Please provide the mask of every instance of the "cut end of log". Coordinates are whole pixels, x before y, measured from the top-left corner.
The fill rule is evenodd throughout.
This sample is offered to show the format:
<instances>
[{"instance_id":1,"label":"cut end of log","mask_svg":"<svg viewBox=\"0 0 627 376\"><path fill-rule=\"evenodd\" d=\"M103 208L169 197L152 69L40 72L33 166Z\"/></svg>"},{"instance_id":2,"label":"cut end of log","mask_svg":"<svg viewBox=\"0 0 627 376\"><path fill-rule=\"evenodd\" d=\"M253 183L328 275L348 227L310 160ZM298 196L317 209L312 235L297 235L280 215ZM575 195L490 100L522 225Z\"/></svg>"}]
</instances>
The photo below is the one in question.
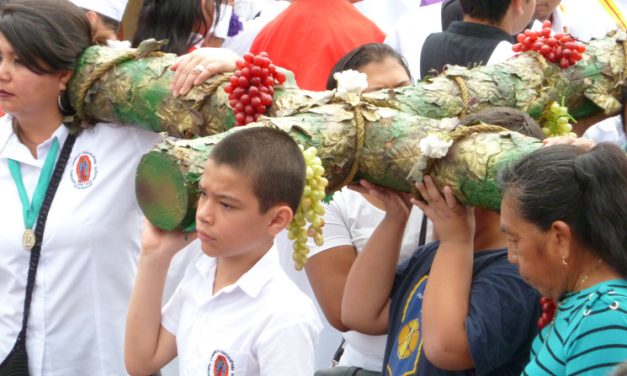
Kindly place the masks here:
<instances>
[{"instance_id":1,"label":"cut end of log","mask_svg":"<svg viewBox=\"0 0 627 376\"><path fill-rule=\"evenodd\" d=\"M188 210L196 204L197 196L196 191L189 191L187 187L194 186L187 183L185 177L178 166L176 161L165 153L157 151L152 151L142 157L137 168L136 179L136 194L140 208L148 220L157 227L164 230L180 230L186 228L194 222L195 210Z\"/></svg>"}]
</instances>

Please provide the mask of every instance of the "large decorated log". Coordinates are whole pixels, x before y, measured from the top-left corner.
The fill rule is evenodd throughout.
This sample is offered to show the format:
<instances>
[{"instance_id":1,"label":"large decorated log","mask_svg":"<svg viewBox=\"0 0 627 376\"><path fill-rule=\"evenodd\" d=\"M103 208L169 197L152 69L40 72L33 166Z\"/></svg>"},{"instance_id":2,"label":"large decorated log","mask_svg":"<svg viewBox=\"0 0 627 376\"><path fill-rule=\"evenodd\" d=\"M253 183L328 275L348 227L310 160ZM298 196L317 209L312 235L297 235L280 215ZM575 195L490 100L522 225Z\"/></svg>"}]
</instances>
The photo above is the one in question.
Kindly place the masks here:
<instances>
[{"instance_id":1,"label":"large decorated log","mask_svg":"<svg viewBox=\"0 0 627 376\"><path fill-rule=\"evenodd\" d=\"M617 112L621 106L619 100L624 78L625 65L624 34L616 34L590 44L584 58L572 68L563 71L536 53L525 53L501 64L471 69L451 67L444 74L407 88L382 91L358 97L340 98L333 92L308 92L291 85L277 88L270 116L261 118L256 125L278 127L291 134L299 144L318 148L329 183L330 193L358 177L402 191L410 191L412 182L419 181L425 172L431 174L439 185L450 185L461 202L496 210L501 202L494 176L499 166L539 147L536 140L486 125L475 128L453 127L449 118L495 106L505 106L519 109L538 116L550 102L565 100L574 116L585 117L601 110L608 114ZM228 132L233 132L234 116L223 88L230 76L221 75L195 88L186 97L174 98L170 94L172 56L155 52L152 44L145 44L137 51L120 51L99 47L90 48L83 56L70 86L70 98L81 119L133 124L181 138L216 135L188 140L167 140L142 159L137 174L137 195L145 215L159 227L166 229L183 229L193 221L196 186L211 147Z\"/></svg>"},{"instance_id":2,"label":"large decorated log","mask_svg":"<svg viewBox=\"0 0 627 376\"><path fill-rule=\"evenodd\" d=\"M378 106L394 108L406 113L437 119L457 116L495 106L516 108L538 118L549 103L564 100L574 118L585 118L601 111L609 115L618 112L621 107L621 91L627 66L625 60L625 33L616 33L603 39L590 42L582 59L574 67L564 70L546 61L540 54L533 52L521 54L501 64L473 68L451 67L443 74L408 87L364 95L363 100ZM234 127L234 116L222 87L228 82L228 75L218 75L206 83L194 88L186 96L175 98L169 93L173 72L169 70L175 59L174 55L158 53L159 43L147 42L137 50L117 50L96 46L88 49L81 58L69 87L70 101L81 118L92 122L98 120L139 126L158 132L164 131L177 138L190 138L220 133ZM276 90L274 101L268 116L290 116L310 107L331 103L334 99L333 92L308 92L289 84Z\"/></svg>"},{"instance_id":3,"label":"large decorated log","mask_svg":"<svg viewBox=\"0 0 627 376\"><path fill-rule=\"evenodd\" d=\"M420 181L423 173L431 174L439 186L450 185L461 201L472 205L495 209L500 207L500 196L496 183L495 174L501 164L517 159L541 146L539 141L495 126L481 125L470 127L460 126L453 130L454 125L448 118L442 121L420 117L399 111L367 105L360 110L361 115L342 103L312 108L290 117L264 118L254 126L271 126L287 131L300 145L316 147L329 181L328 193L338 189L356 178L362 178L401 191L410 192L412 181ZM142 158L137 173L137 196L144 213L154 224L163 229L183 229L193 222L196 186L212 146L225 136L243 129L239 127L218 135L190 140L168 139ZM441 147L446 157L440 159L425 157L425 150L430 147ZM435 144L428 145L428 137L435 139ZM364 121L356 120L355 116L362 116ZM449 150L448 142L455 141Z\"/></svg>"}]
</instances>

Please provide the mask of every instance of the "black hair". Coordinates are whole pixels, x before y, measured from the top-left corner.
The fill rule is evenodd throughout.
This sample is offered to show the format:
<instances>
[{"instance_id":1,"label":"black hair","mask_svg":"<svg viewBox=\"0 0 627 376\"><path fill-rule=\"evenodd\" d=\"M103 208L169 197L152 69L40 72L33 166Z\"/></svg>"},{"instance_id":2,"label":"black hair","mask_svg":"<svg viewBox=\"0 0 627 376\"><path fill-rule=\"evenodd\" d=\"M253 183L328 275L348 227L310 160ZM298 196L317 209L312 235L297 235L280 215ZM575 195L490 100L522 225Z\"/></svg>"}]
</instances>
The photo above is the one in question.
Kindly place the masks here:
<instances>
[{"instance_id":1,"label":"black hair","mask_svg":"<svg viewBox=\"0 0 627 376\"><path fill-rule=\"evenodd\" d=\"M16 56L26 68L37 74L48 74L55 73L65 70L74 70L77 60L84 50L92 45L92 30L89 22L82 9L65 0L6 0L0 2L0 31L11 45Z\"/></svg>"},{"instance_id":2,"label":"black hair","mask_svg":"<svg viewBox=\"0 0 627 376\"><path fill-rule=\"evenodd\" d=\"M481 122L488 124L501 126L508 129L522 134L526 136L533 137L541 140L545 138L541 128L537 122L530 116L527 113L506 107L493 107L485 110L469 114L459 120L461 125L470 125L477 124Z\"/></svg>"},{"instance_id":3,"label":"black hair","mask_svg":"<svg viewBox=\"0 0 627 376\"><path fill-rule=\"evenodd\" d=\"M100 18L105 25L112 30L117 33L119 29L120 23L120 22L108 16L102 14L98 12L94 11L96 13L97 13ZM91 10L85 9L83 7L84 11L89 11Z\"/></svg>"},{"instance_id":4,"label":"black hair","mask_svg":"<svg viewBox=\"0 0 627 376\"><path fill-rule=\"evenodd\" d=\"M547 231L555 221L563 221L569 225L575 238L582 246L602 259L624 277L627 277L627 157L618 146L607 143L601 143L588 151L574 145L558 145L542 148L528 155L518 162L503 169L498 176L501 190L508 199L512 198L517 205L520 216L543 231Z\"/></svg>"},{"instance_id":5,"label":"black hair","mask_svg":"<svg viewBox=\"0 0 627 376\"><path fill-rule=\"evenodd\" d=\"M226 165L251 179L254 193L259 201L259 209L261 213L265 213L271 208L279 204L287 204L295 214L299 204L304 190L306 166L302 152L294 140L286 133L280 130L266 127L249 127L233 133L221 140L213 147L209 158L217 164Z\"/></svg>"},{"instance_id":6,"label":"black hair","mask_svg":"<svg viewBox=\"0 0 627 376\"><path fill-rule=\"evenodd\" d=\"M454 21L462 21L464 14L461 4L459 0L443 0L441 7L441 15L442 31L447 30L448 26Z\"/></svg>"},{"instance_id":7,"label":"black hair","mask_svg":"<svg viewBox=\"0 0 627 376\"><path fill-rule=\"evenodd\" d=\"M497 24L501 22L506 14L512 0L460 0L461 6L465 15L468 15L474 18L487 21L492 24Z\"/></svg>"},{"instance_id":8,"label":"black hair","mask_svg":"<svg viewBox=\"0 0 627 376\"><path fill-rule=\"evenodd\" d=\"M395 59L404 69L411 81L411 75L405 58L395 50L386 44L380 43L368 43L352 50L342 57L333 67L327 81L326 88L328 90L332 90L337 88L337 81L333 78L334 73L351 69L356 70L370 63L382 61L389 57Z\"/></svg>"},{"instance_id":9,"label":"black hair","mask_svg":"<svg viewBox=\"0 0 627 376\"><path fill-rule=\"evenodd\" d=\"M137 29L132 41L132 46L136 47L144 40L151 38L159 40L168 40L167 44L162 47L162 51L182 55L187 53L188 49L199 42L208 35L211 25L206 22L200 0L145 0L140 13L137 24ZM206 6L208 7L210 1L214 2L214 13L212 24L216 23L220 18L221 0L207 0ZM190 39L194 32L199 28L206 30L205 34L195 39Z\"/></svg>"}]
</instances>

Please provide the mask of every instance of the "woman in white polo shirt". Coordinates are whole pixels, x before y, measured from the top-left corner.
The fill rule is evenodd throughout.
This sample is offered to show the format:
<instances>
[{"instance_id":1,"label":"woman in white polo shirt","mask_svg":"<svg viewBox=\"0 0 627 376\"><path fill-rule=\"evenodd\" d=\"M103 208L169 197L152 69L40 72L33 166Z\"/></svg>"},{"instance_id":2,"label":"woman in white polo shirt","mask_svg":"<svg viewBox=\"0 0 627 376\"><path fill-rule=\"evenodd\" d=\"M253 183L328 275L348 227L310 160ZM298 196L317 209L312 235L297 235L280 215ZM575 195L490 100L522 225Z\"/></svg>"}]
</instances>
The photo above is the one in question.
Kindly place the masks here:
<instances>
[{"instance_id":1,"label":"woman in white polo shirt","mask_svg":"<svg viewBox=\"0 0 627 376\"><path fill-rule=\"evenodd\" d=\"M134 176L138 160L160 140L160 135L134 128L101 123L82 131L68 128L63 122L66 106L65 91L78 57L92 42L91 29L83 11L65 0L7 0L0 5L0 106L8 114L0 119L0 353L0 375L124 375L123 340L127 308L136 270L142 216L135 197Z\"/></svg>"}]
</instances>

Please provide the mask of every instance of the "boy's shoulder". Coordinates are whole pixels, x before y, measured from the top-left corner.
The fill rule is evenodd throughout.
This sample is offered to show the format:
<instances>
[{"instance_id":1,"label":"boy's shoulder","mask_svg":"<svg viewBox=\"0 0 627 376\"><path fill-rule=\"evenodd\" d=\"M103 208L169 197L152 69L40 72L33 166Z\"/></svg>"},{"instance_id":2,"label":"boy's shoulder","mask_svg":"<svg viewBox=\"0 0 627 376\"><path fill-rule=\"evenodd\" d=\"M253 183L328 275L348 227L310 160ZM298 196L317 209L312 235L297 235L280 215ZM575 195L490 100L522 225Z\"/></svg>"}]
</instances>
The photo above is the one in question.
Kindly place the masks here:
<instances>
[{"instance_id":1,"label":"boy's shoulder","mask_svg":"<svg viewBox=\"0 0 627 376\"><path fill-rule=\"evenodd\" d=\"M315 306L312 300L292 281L278 263L271 278L265 286L260 290L259 298L264 300L275 308L273 311L275 316L292 318L296 315L313 319L317 319L317 315Z\"/></svg>"}]
</instances>

